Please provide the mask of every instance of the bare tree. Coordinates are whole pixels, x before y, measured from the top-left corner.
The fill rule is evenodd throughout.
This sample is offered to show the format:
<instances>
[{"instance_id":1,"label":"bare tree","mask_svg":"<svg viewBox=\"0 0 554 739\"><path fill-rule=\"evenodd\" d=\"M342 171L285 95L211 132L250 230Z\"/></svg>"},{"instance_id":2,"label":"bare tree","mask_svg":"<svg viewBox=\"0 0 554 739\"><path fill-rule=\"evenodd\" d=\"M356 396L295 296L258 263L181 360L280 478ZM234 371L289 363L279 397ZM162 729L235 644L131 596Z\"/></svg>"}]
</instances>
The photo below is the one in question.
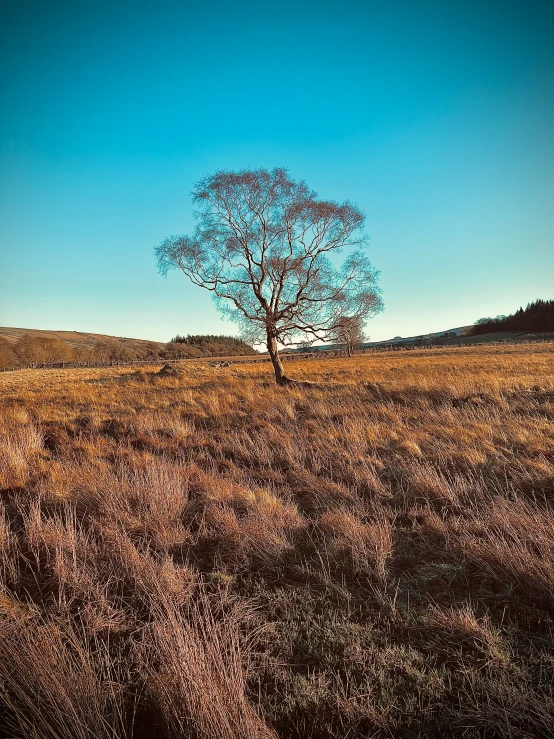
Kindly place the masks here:
<instances>
[{"instance_id":1,"label":"bare tree","mask_svg":"<svg viewBox=\"0 0 554 739\"><path fill-rule=\"evenodd\" d=\"M361 345L365 341L364 328L364 321L362 316L355 317L349 316L342 316L336 323L332 331L332 339L338 344L344 346L347 350L349 358L352 354L353 350Z\"/></svg>"},{"instance_id":2,"label":"bare tree","mask_svg":"<svg viewBox=\"0 0 554 739\"><path fill-rule=\"evenodd\" d=\"M168 237L155 250L160 271L164 275L169 269L178 268L195 284L211 291L221 312L239 325L242 337L252 343L266 343L278 384L289 383L279 356L279 346L304 341L327 340L339 317L367 318L382 309L375 271L364 252L367 240L363 233L364 215L352 204L320 200L305 182L292 180L285 169L260 170L222 171L198 181L192 195L196 208L197 227L193 234ZM339 267L334 264L333 254L345 248L352 250Z\"/></svg>"}]
</instances>

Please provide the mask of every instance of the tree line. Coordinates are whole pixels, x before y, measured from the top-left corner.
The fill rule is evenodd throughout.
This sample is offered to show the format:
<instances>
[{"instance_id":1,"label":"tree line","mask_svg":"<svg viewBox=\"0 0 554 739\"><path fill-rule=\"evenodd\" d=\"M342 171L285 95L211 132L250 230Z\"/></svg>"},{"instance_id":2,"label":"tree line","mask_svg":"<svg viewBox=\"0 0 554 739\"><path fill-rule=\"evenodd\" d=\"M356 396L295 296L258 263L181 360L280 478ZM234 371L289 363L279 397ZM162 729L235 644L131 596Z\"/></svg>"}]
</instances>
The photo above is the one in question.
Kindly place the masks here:
<instances>
[{"instance_id":1,"label":"tree line","mask_svg":"<svg viewBox=\"0 0 554 739\"><path fill-rule=\"evenodd\" d=\"M549 332L554 331L554 300L543 300L539 299L527 305L525 309L521 307L514 313L508 316L500 315L494 318L480 318L471 329L471 335L478 335L495 332L505 331L536 332L534 331Z\"/></svg>"},{"instance_id":2,"label":"tree line","mask_svg":"<svg viewBox=\"0 0 554 739\"><path fill-rule=\"evenodd\" d=\"M233 336L217 335L191 335L183 336L177 335L164 347L162 359L198 358L208 356L229 356L252 355L258 353L246 342Z\"/></svg>"},{"instance_id":3,"label":"tree line","mask_svg":"<svg viewBox=\"0 0 554 739\"><path fill-rule=\"evenodd\" d=\"M9 367L22 367L33 364L38 365L46 365L50 363L133 361L138 360L142 361L219 356L251 355L257 352L249 345L233 336L202 335L198 336L190 335L186 337L177 336L166 344L144 341L128 343L115 339L102 339L90 345L73 346L63 339L35 336L23 336L18 342L10 342L0 336L0 368Z\"/></svg>"}]
</instances>

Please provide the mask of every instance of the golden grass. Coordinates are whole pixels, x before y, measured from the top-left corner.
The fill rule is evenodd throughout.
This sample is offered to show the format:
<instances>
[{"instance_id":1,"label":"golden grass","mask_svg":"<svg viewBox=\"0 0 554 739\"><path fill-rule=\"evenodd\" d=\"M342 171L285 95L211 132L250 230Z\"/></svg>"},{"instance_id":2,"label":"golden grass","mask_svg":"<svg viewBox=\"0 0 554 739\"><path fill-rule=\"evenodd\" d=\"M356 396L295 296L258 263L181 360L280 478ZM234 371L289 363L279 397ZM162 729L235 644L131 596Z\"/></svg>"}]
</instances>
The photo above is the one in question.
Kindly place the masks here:
<instances>
[{"instance_id":1,"label":"golden grass","mask_svg":"<svg viewBox=\"0 0 554 739\"><path fill-rule=\"evenodd\" d=\"M0 734L16 737L199 737L298 737L549 736L554 722L552 624L554 613L554 344L428 350L290 362L288 373L314 384L277 388L266 362L217 368L188 360L180 377L158 377L156 367L26 371L0 374Z\"/></svg>"}]
</instances>

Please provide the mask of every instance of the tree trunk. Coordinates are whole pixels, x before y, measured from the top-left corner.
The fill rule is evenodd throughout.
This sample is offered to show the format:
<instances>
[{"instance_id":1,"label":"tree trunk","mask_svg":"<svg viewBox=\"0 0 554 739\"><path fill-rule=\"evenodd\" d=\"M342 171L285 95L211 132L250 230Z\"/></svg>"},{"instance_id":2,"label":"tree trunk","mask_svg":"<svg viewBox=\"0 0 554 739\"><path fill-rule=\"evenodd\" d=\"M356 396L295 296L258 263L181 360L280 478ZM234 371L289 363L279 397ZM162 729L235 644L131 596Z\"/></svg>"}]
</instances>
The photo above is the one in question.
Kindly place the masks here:
<instances>
[{"instance_id":1,"label":"tree trunk","mask_svg":"<svg viewBox=\"0 0 554 739\"><path fill-rule=\"evenodd\" d=\"M291 382L289 378L287 377L278 352L277 342L275 337L268 334L267 337L267 345L274 370L276 382L279 385L285 385Z\"/></svg>"}]
</instances>

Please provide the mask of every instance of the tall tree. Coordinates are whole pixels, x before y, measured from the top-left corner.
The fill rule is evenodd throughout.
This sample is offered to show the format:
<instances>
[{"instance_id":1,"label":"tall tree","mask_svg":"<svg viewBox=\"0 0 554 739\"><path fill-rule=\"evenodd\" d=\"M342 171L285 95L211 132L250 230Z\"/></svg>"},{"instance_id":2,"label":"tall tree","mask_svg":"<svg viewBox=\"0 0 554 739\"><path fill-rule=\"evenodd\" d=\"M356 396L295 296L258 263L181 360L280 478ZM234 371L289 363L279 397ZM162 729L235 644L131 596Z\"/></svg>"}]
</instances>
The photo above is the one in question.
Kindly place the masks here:
<instances>
[{"instance_id":1,"label":"tall tree","mask_svg":"<svg viewBox=\"0 0 554 739\"><path fill-rule=\"evenodd\" d=\"M165 275L169 269L178 268L196 285L211 291L221 312L239 325L242 337L253 343L265 343L272 361L277 384L289 383L279 355L279 345L329 339L339 318L346 315L356 319L366 319L383 308L376 273L365 253L368 238L363 234L364 214L353 204L322 200L304 182L292 180L285 169L222 171L199 180L193 192L197 227L193 234L167 237L155 250L160 272ZM348 248L349 253L340 266L335 264L334 254Z\"/></svg>"}]
</instances>

